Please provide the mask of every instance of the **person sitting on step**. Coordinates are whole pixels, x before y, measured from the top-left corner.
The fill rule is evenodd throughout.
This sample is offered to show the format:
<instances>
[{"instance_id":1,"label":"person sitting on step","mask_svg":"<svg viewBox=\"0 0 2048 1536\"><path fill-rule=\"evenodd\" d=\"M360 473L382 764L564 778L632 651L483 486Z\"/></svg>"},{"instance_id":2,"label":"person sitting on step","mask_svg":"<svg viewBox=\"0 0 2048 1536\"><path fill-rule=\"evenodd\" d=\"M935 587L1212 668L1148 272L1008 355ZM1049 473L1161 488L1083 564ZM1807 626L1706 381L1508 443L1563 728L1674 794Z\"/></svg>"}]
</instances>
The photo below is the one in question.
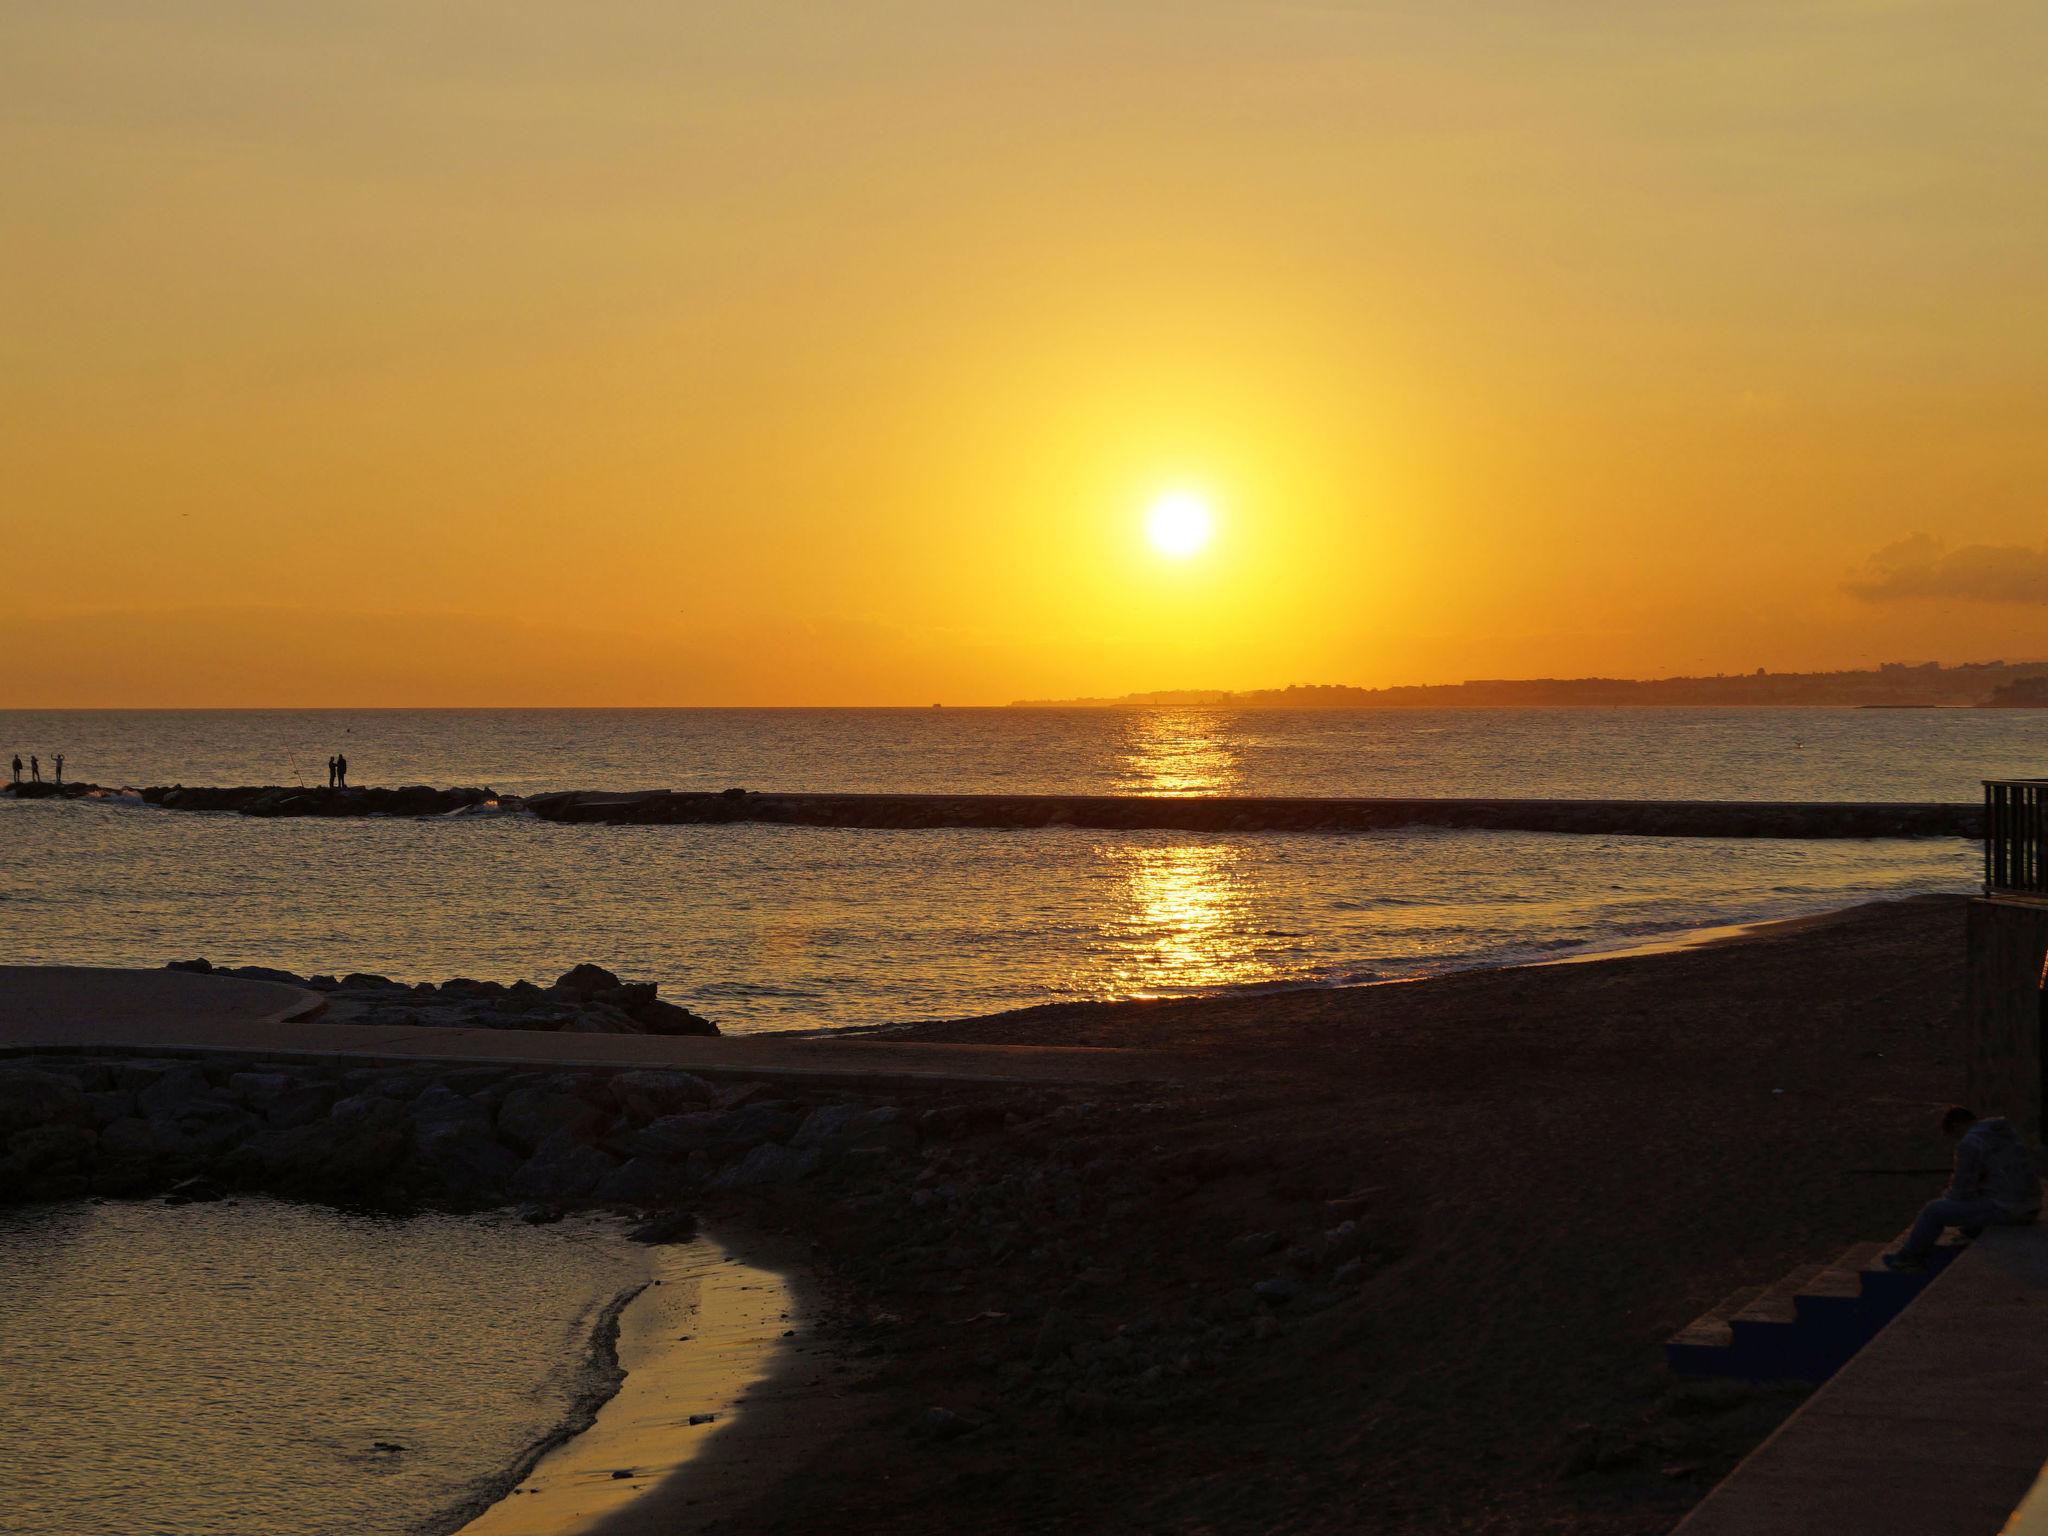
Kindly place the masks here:
<instances>
[{"instance_id":1,"label":"person sitting on step","mask_svg":"<svg viewBox=\"0 0 2048 1536\"><path fill-rule=\"evenodd\" d=\"M2033 1155L2018 1131L2003 1117L1978 1119L1974 1110L1953 1105L1944 1112L1939 1125L1944 1136L1957 1142L1952 1177L1946 1192L1923 1208L1898 1252L1884 1254L1884 1264L1895 1271L1921 1271L1945 1227L1960 1228L1966 1238L1975 1238L1987 1225L2026 1225L2036 1221L2042 1206L2041 1179Z\"/></svg>"}]
</instances>

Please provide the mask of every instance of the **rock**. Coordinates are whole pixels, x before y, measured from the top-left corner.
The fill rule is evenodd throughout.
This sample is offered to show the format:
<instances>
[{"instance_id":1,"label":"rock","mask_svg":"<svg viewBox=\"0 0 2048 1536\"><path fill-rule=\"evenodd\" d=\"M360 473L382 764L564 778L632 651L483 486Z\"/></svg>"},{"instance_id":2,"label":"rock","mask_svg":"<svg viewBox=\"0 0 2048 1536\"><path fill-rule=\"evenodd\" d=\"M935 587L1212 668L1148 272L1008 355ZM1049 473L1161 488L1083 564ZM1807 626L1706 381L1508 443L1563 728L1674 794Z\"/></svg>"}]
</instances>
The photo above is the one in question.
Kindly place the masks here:
<instances>
[{"instance_id":1,"label":"rock","mask_svg":"<svg viewBox=\"0 0 2048 1536\"><path fill-rule=\"evenodd\" d=\"M610 1079L609 1089L618 1106L635 1120L644 1122L709 1104L717 1094L712 1085L703 1079L682 1071L640 1070L617 1074Z\"/></svg>"},{"instance_id":2,"label":"rock","mask_svg":"<svg viewBox=\"0 0 2048 1536\"><path fill-rule=\"evenodd\" d=\"M89 1092L84 1096L94 1125L102 1129L115 1121L133 1116L135 1109L135 1095L124 1090L113 1089L99 1092Z\"/></svg>"},{"instance_id":3,"label":"rock","mask_svg":"<svg viewBox=\"0 0 2048 1536\"><path fill-rule=\"evenodd\" d=\"M209 960L201 957L189 960L168 962L164 969L199 974L210 974L214 968Z\"/></svg>"},{"instance_id":4,"label":"rock","mask_svg":"<svg viewBox=\"0 0 2048 1536\"><path fill-rule=\"evenodd\" d=\"M715 1037L721 1032L714 1022L680 1006L654 998L632 1013L651 1035Z\"/></svg>"},{"instance_id":5,"label":"rock","mask_svg":"<svg viewBox=\"0 0 2048 1536\"><path fill-rule=\"evenodd\" d=\"M0 1067L0 1134L51 1124L90 1125L93 1120L93 1108L76 1082L65 1076L32 1068Z\"/></svg>"},{"instance_id":6,"label":"rock","mask_svg":"<svg viewBox=\"0 0 2048 1536\"><path fill-rule=\"evenodd\" d=\"M210 1099L188 1101L175 1117L165 1117L165 1122L152 1121L153 1125L167 1122L195 1153L208 1156L220 1154L240 1145L261 1128L262 1122L254 1115L228 1100Z\"/></svg>"},{"instance_id":7,"label":"rock","mask_svg":"<svg viewBox=\"0 0 2048 1536\"><path fill-rule=\"evenodd\" d=\"M343 975L339 985L342 990L357 991L407 991L406 985L377 974L356 972Z\"/></svg>"},{"instance_id":8,"label":"rock","mask_svg":"<svg viewBox=\"0 0 2048 1536\"><path fill-rule=\"evenodd\" d=\"M165 1203L173 1205L216 1202L224 1198L226 1192L220 1184L208 1177L195 1176L178 1181L165 1195Z\"/></svg>"},{"instance_id":9,"label":"rock","mask_svg":"<svg viewBox=\"0 0 2048 1536\"><path fill-rule=\"evenodd\" d=\"M1280 1233L1269 1231L1243 1234L1228 1245L1232 1253L1254 1258L1264 1257L1282 1246L1285 1240Z\"/></svg>"},{"instance_id":10,"label":"rock","mask_svg":"<svg viewBox=\"0 0 2048 1536\"><path fill-rule=\"evenodd\" d=\"M243 979L273 982L295 986L303 986L304 979L296 974L282 969L257 965L224 968L217 973Z\"/></svg>"},{"instance_id":11,"label":"rock","mask_svg":"<svg viewBox=\"0 0 2048 1536\"><path fill-rule=\"evenodd\" d=\"M817 1149L789 1147L770 1142L756 1146L736 1164L713 1178L710 1188L725 1190L792 1184L815 1172L823 1159Z\"/></svg>"},{"instance_id":12,"label":"rock","mask_svg":"<svg viewBox=\"0 0 2048 1536\"><path fill-rule=\"evenodd\" d=\"M794 1134L801 1122L777 1103L756 1103L732 1110L708 1110L661 1117L627 1139L632 1152L680 1161L698 1150L716 1155L734 1153L768 1141L782 1141Z\"/></svg>"},{"instance_id":13,"label":"rock","mask_svg":"<svg viewBox=\"0 0 2048 1536\"><path fill-rule=\"evenodd\" d=\"M961 1438L974 1432L979 1426L976 1422L942 1406L934 1406L925 1410L919 1421L920 1432L925 1438L942 1442Z\"/></svg>"},{"instance_id":14,"label":"rock","mask_svg":"<svg viewBox=\"0 0 2048 1536\"><path fill-rule=\"evenodd\" d=\"M696 1413L689 1415L687 1422L691 1427L714 1423L719 1416L715 1413Z\"/></svg>"},{"instance_id":15,"label":"rock","mask_svg":"<svg viewBox=\"0 0 2048 1536\"><path fill-rule=\"evenodd\" d=\"M419 1170L452 1195L465 1199L496 1198L504 1190L520 1167L518 1157L495 1138L488 1113L473 1101L437 1083L420 1094L411 1107L411 1148Z\"/></svg>"},{"instance_id":16,"label":"rock","mask_svg":"<svg viewBox=\"0 0 2048 1536\"><path fill-rule=\"evenodd\" d=\"M564 1132L579 1141L593 1140L605 1125L605 1117L579 1096L536 1086L516 1088L506 1094L496 1113L497 1134L521 1153L532 1154L555 1133Z\"/></svg>"},{"instance_id":17,"label":"rock","mask_svg":"<svg viewBox=\"0 0 2048 1536\"><path fill-rule=\"evenodd\" d=\"M603 1150L583 1142L567 1129L559 1130L542 1142L528 1161L511 1179L507 1190L514 1198L555 1202L574 1202L588 1198L617 1165Z\"/></svg>"},{"instance_id":18,"label":"rock","mask_svg":"<svg viewBox=\"0 0 2048 1536\"><path fill-rule=\"evenodd\" d=\"M267 1072L237 1072L228 1076L226 1088L238 1099L253 1108L266 1111L293 1087L293 1080L283 1073Z\"/></svg>"},{"instance_id":19,"label":"rock","mask_svg":"<svg viewBox=\"0 0 2048 1536\"><path fill-rule=\"evenodd\" d=\"M1255 1283L1252 1288L1254 1296L1270 1305L1283 1305L1295 1299L1300 1293L1300 1287L1292 1277L1282 1275L1272 1277Z\"/></svg>"},{"instance_id":20,"label":"rock","mask_svg":"<svg viewBox=\"0 0 2048 1536\"><path fill-rule=\"evenodd\" d=\"M113 1120L99 1132L98 1153L103 1162L143 1165L154 1159L159 1151L158 1140L149 1123L141 1118L131 1116Z\"/></svg>"},{"instance_id":21,"label":"rock","mask_svg":"<svg viewBox=\"0 0 2048 1536\"><path fill-rule=\"evenodd\" d=\"M602 967L586 962L577 965L559 977L553 984L552 990L584 999L620 987L620 978Z\"/></svg>"},{"instance_id":22,"label":"rock","mask_svg":"<svg viewBox=\"0 0 2048 1536\"><path fill-rule=\"evenodd\" d=\"M197 1102L217 1101L219 1097L201 1070L191 1064L181 1064L173 1067L137 1093L138 1107L150 1118L173 1118Z\"/></svg>"},{"instance_id":23,"label":"rock","mask_svg":"<svg viewBox=\"0 0 2048 1536\"><path fill-rule=\"evenodd\" d=\"M158 1059L131 1059L114 1063L111 1068L114 1087L137 1092L153 1084L180 1064L171 1061Z\"/></svg>"},{"instance_id":24,"label":"rock","mask_svg":"<svg viewBox=\"0 0 2048 1536\"><path fill-rule=\"evenodd\" d=\"M265 1113L272 1128L286 1129L315 1122L326 1117L335 1100L335 1090L329 1085L321 1083L306 1083L292 1086L265 1107Z\"/></svg>"},{"instance_id":25,"label":"rock","mask_svg":"<svg viewBox=\"0 0 2048 1536\"><path fill-rule=\"evenodd\" d=\"M17 1131L6 1140L8 1160L25 1173L35 1175L81 1171L91 1165L98 1142L97 1134L87 1127L75 1124L49 1123Z\"/></svg>"},{"instance_id":26,"label":"rock","mask_svg":"<svg viewBox=\"0 0 2048 1536\"><path fill-rule=\"evenodd\" d=\"M573 1032L619 1034L642 1034L647 1032L644 1026L620 1009L601 1001L585 1002L573 1018L561 1025L562 1031Z\"/></svg>"},{"instance_id":27,"label":"rock","mask_svg":"<svg viewBox=\"0 0 2048 1536\"><path fill-rule=\"evenodd\" d=\"M649 1245L664 1245L687 1242L696 1237L698 1226L695 1214L687 1212L673 1212L655 1218L628 1232L628 1239L634 1242Z\"/></svg>"},{"instance_id":28,"label":"rock","mask_svg":"<svg viewBox=\"0 0 2048 1536\"><path fill-rule=\"evenodd\" d=\"M327 1122L343 1135L364 1134L388 1129L403 1131L406 1127L405 1107L395 1099L382 1094L371 1092L357 1094L336 1100L331 1107Z\"/></svg>"},{"instance_id":29,"label":"rock","mask_svg":"<svg viewBox=\"0 0 2048 1536\"><path fill-rule=\"evenodd\" d=\"M858 1150L907 1150L917 1145L917 1131L902 1110L894 1106L867 1108L852 1104L822 1106L809 1114L790 1142L795 1147L815 1147L826 1154L835 1156Z\"/></svg>"},{"instance_id":30,"label":"rock","mask_svg":"<svg viewBox=\"0 0 2048 1536\"><path fill-rule=\"evenodd\" d=\"M1075 1345L1084 1339L1080 1328L1068 1314L1054 1307L1046 1313L1034 1342L1032 1360L1033 1365L1042 1366L1064 1358Z\"/></svg>"},{"instance_id":31,"label":"rock","mask_svg":"<svg viewBox=\"0 0 2048 1536\"><path fill-rule=\"evenodd\" d=\"M594 1193L595 1200L608 1205L641 1206L658 1205L685 1196L696 1188L697 1180L689 1170L677 1162L654 1156L637 1156L628 1160L601 1179Z\"/></svg>"}]
</instances>

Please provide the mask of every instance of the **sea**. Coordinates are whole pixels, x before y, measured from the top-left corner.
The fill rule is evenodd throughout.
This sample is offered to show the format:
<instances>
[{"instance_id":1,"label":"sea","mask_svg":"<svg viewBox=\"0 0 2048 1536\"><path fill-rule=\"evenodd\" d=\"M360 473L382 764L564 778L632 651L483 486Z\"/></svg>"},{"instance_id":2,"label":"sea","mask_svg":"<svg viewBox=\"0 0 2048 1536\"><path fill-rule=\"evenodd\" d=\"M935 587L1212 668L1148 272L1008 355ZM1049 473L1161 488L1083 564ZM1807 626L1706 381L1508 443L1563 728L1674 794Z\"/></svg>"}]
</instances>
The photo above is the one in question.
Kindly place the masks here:
<instances>
[{"instance_id":1,"label":"sea","mask_svg":"<svg viewBox=\"0 0 2048 1536\"><path fill-rule=\"evenodd\" d=\"M573 1218L537 1228L507 1216L372 1216L257 1199L174 1207L144 1202L74 1203L0 1210L0 1530L25 1536L447 1536L502 1495L533 1457L615 1383L596 1338L604 1317L651 1278L650 1250L628 1242L611 1223Z\"/></svg>"},{"instance_id":2,"label":"sea","mask_svg":"<svg viewBox=\"0 0 2048 1536\"><path fill-rule=\"evenodd\" d=\"M1316 835L553 825L515 814L401 820L270 820L158 811L128 800L0 802L0 962L153 965L194 956L313 972L373 971L408 980L548 978L584 959L645 979L734 1032L853 1028L1072 1000L1322 986L1619 948L1702 925L1778 917L1975 883L1980 853L1967 842L1668 839L1422 830ZM372 1216L250 1200L179 1208L113 1201L0 1212L0 1509L16 1535L292 1536L453 1531L594 1391L591 1331L607 1306L645 1277L645 1257L599 1223L532 1227L504 1218ZM919 710L0 712L0 756L65 753L68 776L105 785L321 783L328 755L346 753L354 783L486 784L508 794L565 788L1421 795L1975 801L1981 777L2040 773L2048 715L2021 712L1805 710L1045 711Z\"/></svg>"},{"instance_id":3,"label":"sea","mask_svg":"<svg viewBox=\"0 0 2048 1536\"><path fill-rule=\"evenodd\" d=\"M1790 916L1912 892L1968 889L1980 876L1979 850L1966 842L1647 838L1417 829L1345 834L561 826L518 815L401 820L270 820L161 811L123 802L0 801L0 961L158 966L175 958L421 979L547 980L583 960L647 981L734 1033L872 1026L1070 1001L1344 984L1624 946L1701 925ZM65 753L67 777L112 786L321 783L337 750L356 784L487 785L510 795L554 789L702 789L1977 801L1983 777L2037 775L2048 757L2048 714L2027 711L1810 709L1154 710L928 708L855 710L0 711L0 756Z\"/></svg>"}]
</instances>

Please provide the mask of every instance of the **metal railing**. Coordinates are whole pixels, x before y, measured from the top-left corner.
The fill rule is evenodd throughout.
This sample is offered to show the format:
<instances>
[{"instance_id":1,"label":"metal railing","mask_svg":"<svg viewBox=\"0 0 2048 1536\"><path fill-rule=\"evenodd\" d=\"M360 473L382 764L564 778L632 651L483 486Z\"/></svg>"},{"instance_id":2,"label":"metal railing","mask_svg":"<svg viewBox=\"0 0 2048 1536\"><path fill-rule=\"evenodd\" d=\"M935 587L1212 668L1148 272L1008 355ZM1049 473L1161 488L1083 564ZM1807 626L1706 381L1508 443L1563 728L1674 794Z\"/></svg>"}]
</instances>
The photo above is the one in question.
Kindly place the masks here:
<instances>
[{"instance_id":1,"label":"metal railing","mask_svg":"<svg viewBox=\"0 0 2048 1536\"><path fill-rule=\"evenodd\" d=\"M1985 780L1985 886L1986 892L2048 897L2048 780Z\"/></svg>"}]
</instances>

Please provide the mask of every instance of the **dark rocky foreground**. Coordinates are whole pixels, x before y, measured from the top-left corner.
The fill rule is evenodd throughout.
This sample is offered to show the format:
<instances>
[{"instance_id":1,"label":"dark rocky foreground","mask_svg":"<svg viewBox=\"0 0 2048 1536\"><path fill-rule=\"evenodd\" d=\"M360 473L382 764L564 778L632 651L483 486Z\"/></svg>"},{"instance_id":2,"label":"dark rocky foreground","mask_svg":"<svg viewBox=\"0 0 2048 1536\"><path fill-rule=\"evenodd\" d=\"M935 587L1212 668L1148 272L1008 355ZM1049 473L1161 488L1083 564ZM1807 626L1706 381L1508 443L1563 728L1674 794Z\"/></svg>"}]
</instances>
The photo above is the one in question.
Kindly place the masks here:
<instances>
[{"instance_id":1,"label":"dark rocky foreground","mask_svg":"<svg viewBox=\"0 0 2048 1536\"><path fill-rule=\"evenodd\" d=\"M1072 827L1106 830L1343 833L1425 826L1477 830L1657 836L1824 838L1981 837L1983 809L1975 804L1892 802L1804 802L1086 795L787 794L732 789L714 793L664 790L633 792L566 791L521 798L482 788L187 788L180 786L128 792L157 807L261 816L413 816L520 811L553 822L622 825L705 825L747 823L882 829L978 828L1015 830ZM91 785L17 786L17 798L83 798L113 793Z\"/></svg>"},{"instance_id":2,"label":"dark rocky foreground","mask_svg":"<svg viewBox=\"0 0 2048 1536\"><path fill-rule=\"evenodd\" d=\"M529 1201L540 1212L586 1206L661 1207L701 1192L792 1183L850 1157L915 1147L918 1123L901 1107L844 1098L775 1099L757 1085L722 1088L681 1071L543 1073L500 1067L453 1068L437 1065L347 1067L291 1062L50 1055L0 1061L0 1202L171 1192L184 1199L209 1198L237 1189L371 1206L477 1208Z\"/></svg>"},{"instance_id":3,"label":"dark rocky foreground","mask_svg":"<svg viewBox=\"0 0 2048 1536\"><path fill-rule=\"evenodd\" d=\"M1189 1058L1181 1082L1135 1086L898 1085L864 1092L678 1075L56 1056L0 1061L0 1201L92 1194L203 1196L244 1189L354 1202L523 1205L536 1220L566 1207L614 1205L781 1246L807 1295L799 1342L828 1378L815 1403L771 1387L733 1420L644 1530L700 1528L720 1477L733 1492L716 1528L746 1534L858 1529L867 1536L1035 1536L1051 1530L1326 1536L1658 1536L1797 1402L1782 1388L1672 1381L1659 1342L1721 1296L1898 1230L1941 1180L1929 1113L1957 1091L1965 900L1927 897L1767 931L1736 944L1569 967L1474 972L1406 985L1044 1010L906 1031L912 1041L1169 1049Z\"/></svg>"},{"instance_id":4,"label":"dark rocky foreground","mask_svg":"<svg viewBox=\"0 0 2048 1536\"><path fill-rule=\"evenodd\" d=\"M204 958L171 963L169 969L288 984L322 994L327 1005L321 1016L326 1021L353 1024L532 1030L587 1033L715 1036L720 1032L714 1022L658 997L656 983L623 981L608 969L589 963L578 964L545 988L523 979L509 984L458 977L442 983L406 983L367 973L303 976L267 966L216 967Z\"/></svg>"}]
</instances>

